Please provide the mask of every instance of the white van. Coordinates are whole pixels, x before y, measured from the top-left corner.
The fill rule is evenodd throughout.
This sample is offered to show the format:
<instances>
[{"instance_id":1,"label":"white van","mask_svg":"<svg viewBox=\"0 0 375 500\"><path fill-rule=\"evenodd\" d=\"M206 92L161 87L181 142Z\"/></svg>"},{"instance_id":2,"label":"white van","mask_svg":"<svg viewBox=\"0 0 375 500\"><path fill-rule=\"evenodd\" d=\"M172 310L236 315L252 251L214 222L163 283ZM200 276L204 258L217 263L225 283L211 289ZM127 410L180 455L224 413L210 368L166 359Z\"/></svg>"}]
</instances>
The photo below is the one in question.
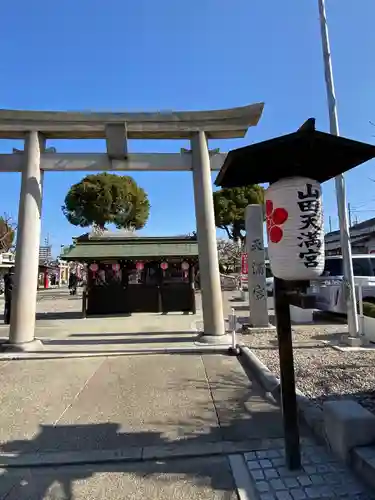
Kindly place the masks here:
<instances>
[{"instance_id":1,"label":"white van","mask_svg":"<svg viewBox=\"0 0 375 500\"><path fill-rule=\"evenodd\" d=\"M346 290L343 278L343 261L342 256L326 256L325 261L325 267L321 277L310 282L310 293L316 296L316 308L323 311L341 314L347 314L346 305ZM357 288L360 282L355 278L375 277L375 254L359 254L357 255L352 255L352 259L354 279L356 287L356 295L358 301L358 293ZM375 287L369 286L362 289L363 300L367 302L371 302L375 303Z\"/></svg>"}]
</instances>

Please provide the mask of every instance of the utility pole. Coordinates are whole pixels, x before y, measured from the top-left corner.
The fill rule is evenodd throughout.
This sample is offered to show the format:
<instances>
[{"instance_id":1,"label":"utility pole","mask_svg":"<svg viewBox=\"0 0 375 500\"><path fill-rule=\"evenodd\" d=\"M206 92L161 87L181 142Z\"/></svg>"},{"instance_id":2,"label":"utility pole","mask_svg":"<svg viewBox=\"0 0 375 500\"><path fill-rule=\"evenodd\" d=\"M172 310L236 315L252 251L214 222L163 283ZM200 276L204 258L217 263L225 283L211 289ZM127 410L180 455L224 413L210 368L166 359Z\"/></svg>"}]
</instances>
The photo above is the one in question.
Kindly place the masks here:
<instances>
[{"instance_id":1,"label":"utility pole","mask_svg":"<svg viewBox=\"0 0 375 500\"><path fill-rule=\"evenodd\" d=\"M335 178L336 195L337 201L341 244L343 261L344 279L347 293L346 297L349 337L359 339L359 329L357 313L355 289L352 261L351 247L346 200L345 183L344 176L341 174ZM334 135L339 135L339 130L336 101L333 77L328 30L325 6L325 0L318 0L323 54L324 61L325 79L329 112L330 129L330 133Z\"/></svg>"},{"instance_id":2,"label":"utility pole","mask_svg":"<svg viewBox=\"0 0 375 500\"><path fill-rule=\"evenodd\" d=\"M352 217L351 206L349 202L348 205L348 214L349 224L349 228L353 227L352 226Z\"/></svg>"},{"instance_id":3,"label":"utility pole","mask_svg":"<svg viewBox=\"0 0 375 500\"><path fill-rule=\"evenodd\" d=\"M329 216L329 231L331 234L332 230L332 218L333 217Z\"/></svg>"}]
</instances>

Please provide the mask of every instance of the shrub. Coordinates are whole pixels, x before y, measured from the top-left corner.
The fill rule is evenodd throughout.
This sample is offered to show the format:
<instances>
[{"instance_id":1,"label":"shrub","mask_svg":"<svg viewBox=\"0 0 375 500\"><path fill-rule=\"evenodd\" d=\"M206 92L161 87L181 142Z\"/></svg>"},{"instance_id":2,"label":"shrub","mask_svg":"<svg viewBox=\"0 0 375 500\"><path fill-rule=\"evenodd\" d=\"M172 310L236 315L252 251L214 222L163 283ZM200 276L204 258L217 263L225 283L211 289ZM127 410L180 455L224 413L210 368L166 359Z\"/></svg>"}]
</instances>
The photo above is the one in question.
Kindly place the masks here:
<instances>
[{"instance_id":1,"label":"shrub","mask_svg":"<svg viewBox=\"0 0 375 500\"><path fill-rule=\"evenodd\" d=\"M367 302L363 302L363 314L368 317L375 318L375 304L373 303Z\"/></svg>"}]
</instances>

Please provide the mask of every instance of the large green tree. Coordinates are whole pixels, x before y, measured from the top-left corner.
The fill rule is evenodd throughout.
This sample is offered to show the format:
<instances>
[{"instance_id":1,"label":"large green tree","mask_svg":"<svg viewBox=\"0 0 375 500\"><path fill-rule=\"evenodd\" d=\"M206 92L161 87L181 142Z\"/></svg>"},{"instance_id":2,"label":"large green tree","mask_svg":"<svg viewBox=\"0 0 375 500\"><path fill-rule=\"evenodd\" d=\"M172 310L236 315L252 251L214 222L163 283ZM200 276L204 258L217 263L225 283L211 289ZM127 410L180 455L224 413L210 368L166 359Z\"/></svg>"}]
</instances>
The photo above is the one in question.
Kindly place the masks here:
<instances>
[{"instance_id":1,"label":"large green tree","mask_svg":"<svg viewBox=\"0 0 375 500\"><path fill-rule=\"evenodd\" d=\"M78 183L72 186L65 197L65 202L62 208L64 214L70 223L76 226L85 227L93 225L105 230L106 224L114 224L117 228L134 229L140 229L144 227L149 217L150 205L146 192L129 176L122 176L106 173L88 175Z\"/></svg>"},{"instance_id":2,"label":"large green tree","mask_svg":"<svg viewBox=\"0 0 375 500\"><path fill-rule=\"evenodd\" d=\"M259 204L263 205L264 201L264 188L258 185L247 185L249 186L238 188L224 188L214 192L213 196L215 215L215 221L216 227L225 230L229 239L236 241L243 241L245 237L245 210L247 205L252 204Z\"/></svg>"},{"instance_id":3,"label":"large green tree","mask_svg":"<svg viewBox=\"0 0 375 500\"><path fill-rule=\"evenodd\" d=\"M15 235L16 226L12 223L11 218L4 214L4 216L0 216L0 253L8 252L13 246Z\"/></svg>"}]
</instances>

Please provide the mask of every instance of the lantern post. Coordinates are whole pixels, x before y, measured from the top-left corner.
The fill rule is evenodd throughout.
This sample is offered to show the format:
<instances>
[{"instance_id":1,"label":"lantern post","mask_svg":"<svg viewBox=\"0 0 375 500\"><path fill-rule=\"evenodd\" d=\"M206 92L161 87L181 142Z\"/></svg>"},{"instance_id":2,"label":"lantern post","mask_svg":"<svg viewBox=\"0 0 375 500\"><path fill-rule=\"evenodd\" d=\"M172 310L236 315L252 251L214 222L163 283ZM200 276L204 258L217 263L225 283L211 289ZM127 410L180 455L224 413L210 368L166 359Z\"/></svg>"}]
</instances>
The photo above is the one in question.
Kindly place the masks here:
<instances>
[{"instance_id":1,"label":"lantern post","mask_svg":"<svg viewBox=\"0 0 375 500\"><path fill-rule=\"evenodd\" d=\"M359 336L359 325L358 321L355 291L355 286L352 260L350 236L346 198L344 174L341 174L335 177L335 183L339 223L345 285L347 289L346 297L349 336L357 340ZM339 136L339 130L336 100L334 85L332 65L327 21L326 17L325 0L318 0L319 4L319 12L324 63L326 89L329 112L330 133Z\"/></svg>"},{"instance_id":2,"label":"lantern post","mask_svg":"<svg viewBox=\"0 0 375 500\"><path fill-rule=\"evenodd\" d=\"M323 273L325 261L321 184L375 157L375 146L315 130L315 118L310 118L296 132L230 151L215 181L215 185L225 188L242 187L251 184L270 183L266 193L266 213L268 240L268 254L272 271L275 277L275 302L276 322L279 346L281 381L281 396L283 413L286 460L289 468L299 468L300 462L298 419L293 362L292 332L289 307L291 303L304 307L307 301L311 301L308 308L314 308L314 296L308 293L309 282Z\"/></svg>"},{"instance_id":3,"label":"lantern post","mask_svg":"<svg viewBox=\"0 0 375 500\"><path fill-rule=\"evenodd\" d=\"M311 178L293 176L282 179L270 185L266 192L266 216L268 240L268 253L272 271L275 277L274 286L275 310L280 366L281 396L285 441L286 461L289 469L294 470L301 467L297 401L296 396L290 306L291 287L288 286L288 281L304 282L319 277L324 269L324 239L322 201L322 194L320 184Z\"/></svg>"},{"instance_id":4,"label":"lantern post","mask_svg":"<svg viewBox=\"0 0 375 500\"><path fill-rule=\"evenodd\" d=\"M290 306L286 282L282 279L274 277L274 290L275 312L278 344L280 371L281 395L281 401L284 432L286 465L291 470L295 470L299 469L301 465L300 440L297 399L296 394L294 364L291 321L290 314Z\"/></svg>"},{"instance_id":5,"label":"lantern post","mask_svg":"<svg viewBox=\"0 0 375 500\"><path fill-rule=\"evenodd\" d=\"M266 216L268 240L268 254L272 271L275 277L274 287L275 310L280 366L281 396L285 441L286 460L288 468L294 470L301 466L297 403L295 384L291 320L290 315L290 298L291 294L299 296L294 287L294 291L287 282L298 282L299 289L303 289L302 283L319 277L323 273L325 263L323 218L322 205L322 194L320 184L313 179L300 176L294 176L281 179L270 185L266 192Z\"/></svg>"}]
</instances>

